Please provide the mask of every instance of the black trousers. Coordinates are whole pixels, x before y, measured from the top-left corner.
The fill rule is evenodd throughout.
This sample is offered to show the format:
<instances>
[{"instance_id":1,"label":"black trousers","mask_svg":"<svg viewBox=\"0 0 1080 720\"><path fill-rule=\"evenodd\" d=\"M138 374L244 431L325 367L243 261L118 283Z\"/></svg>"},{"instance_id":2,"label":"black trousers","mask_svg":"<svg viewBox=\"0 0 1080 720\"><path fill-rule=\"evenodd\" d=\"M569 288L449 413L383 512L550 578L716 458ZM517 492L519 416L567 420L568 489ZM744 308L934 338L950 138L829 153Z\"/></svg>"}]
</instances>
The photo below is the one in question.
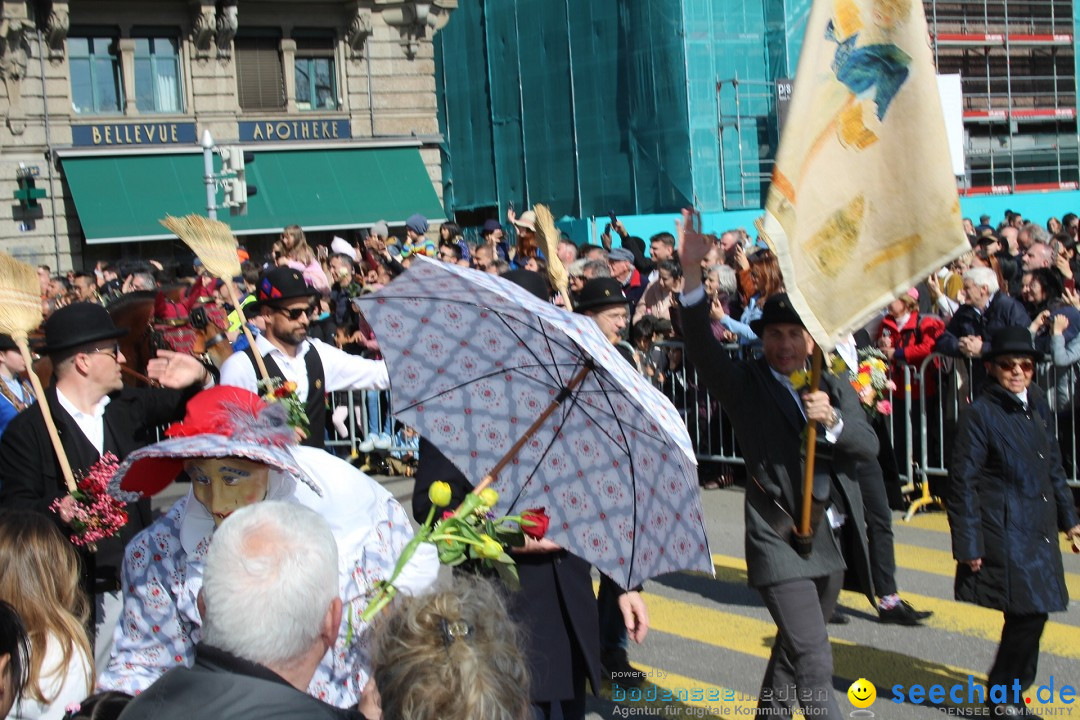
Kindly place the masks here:
<instances>
[{"instance_id":1,"label":"black trousers","mask_svg":"<svg viewBox=\"0 0 1080 720\"><path fill-rule=\"evenodd\" d=\"M1024 615L1019 615L1006 612L1004 616L1004 624L996 657L988 677L988 685L1010 685L1018 679L1022 689L1026 689L1032 685L1036 676L1041 636L1048 617L1047 613Z\"/></svg>"},{"instance_id":2,"label":"black trousers","mask_svg":"<svg viewBox=\"0 0 1080 720\"><path fill-rule=\"evenodd\" d=\"M860 464L857 471L857 477L863 500L872 580L877 597L883 597L897 592L894 540L891 514L882 470L877 459Z\"/></svg>"}]
</instances>

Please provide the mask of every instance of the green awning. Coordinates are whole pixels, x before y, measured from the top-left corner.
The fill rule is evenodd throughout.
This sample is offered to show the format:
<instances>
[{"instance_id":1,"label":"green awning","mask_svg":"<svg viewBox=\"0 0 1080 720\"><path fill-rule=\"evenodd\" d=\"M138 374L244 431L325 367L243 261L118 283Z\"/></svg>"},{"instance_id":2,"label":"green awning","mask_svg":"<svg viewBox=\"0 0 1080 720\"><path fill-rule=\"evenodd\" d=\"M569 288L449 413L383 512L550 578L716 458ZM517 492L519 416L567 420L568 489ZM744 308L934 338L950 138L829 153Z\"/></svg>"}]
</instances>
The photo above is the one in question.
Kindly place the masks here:
<instances>
[{"instance_id":1,"label":"green awning","mask_svg":"<svg viewBox=\"0 0 1080 720\"><path fill-rule=\"evenodd\" d=\"M231 216L229 209L218 210L219 218L229 223L238 235L280 232L285 225L298 224L308 231L364 227L382 219L393 225L402 223L415 212L437 221L446 217L417 147L370 148L290 150L255 149L255 160L246 166L247 182L257 188L257 194L249 198L247 216ZM169 214L207 213L202 153L195 154L77 155L62 157L63 170L88 244L173 238L157 221Z\"/></svg>"}]
</instances>

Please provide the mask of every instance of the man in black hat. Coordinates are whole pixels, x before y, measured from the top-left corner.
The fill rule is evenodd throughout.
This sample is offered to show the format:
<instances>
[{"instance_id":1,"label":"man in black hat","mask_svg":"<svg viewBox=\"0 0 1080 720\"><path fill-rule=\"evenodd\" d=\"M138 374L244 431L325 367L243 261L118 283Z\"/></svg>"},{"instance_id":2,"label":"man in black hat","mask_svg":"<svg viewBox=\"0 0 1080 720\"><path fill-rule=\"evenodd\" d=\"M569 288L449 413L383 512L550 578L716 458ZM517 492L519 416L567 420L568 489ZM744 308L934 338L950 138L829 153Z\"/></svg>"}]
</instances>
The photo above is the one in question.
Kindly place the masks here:
<instances>
[{"instance_id":1,"label":"man in black hat","mask_svg":"<svg viewBox=\"0 0 1080 720\"><path fill-rule=\"evenodd\" d=\"M298 399L304 403L309 423L309 432L302 444L323 449L325 444L326 410L325 394L341 390L388 389L389 379L385 363L352 355L320 341L307 338L312 315L317 311L316 291L307 285L299 271L284 266L269 269L260 277L256 291L256 302L250 306L263 317L265 325L264 333L256 338L257 351L261 354L271 377L296 382ZM249 348L230 357L221 368L221 383L245 388L257 394L259 377L253 350Z\"/></svg>"},{"instance_id":2,"label":"man in black hat","mask_svg":"<svg viewBox=\"0 0 1080 720\"><path fill-rule=\"evenodd\" d=\"M46 398L68 460L77 478L109 451L120 460L150 441L153 428L182 418L187 398L202 388L209 378L205 367L192 356L162 350L147 365L147 374L164 386L160 388L124 388L120 368L125 359L116 341L128 331L115 327L105 307L89 303L75 303L54 312L45 323L46 349L54 368L54 384L46 390ZM0 441L0 508L41 512L65 526L74 503L68 492L40 408L35 404L12 420ZM97 553L81 552L87 593L95 597L96 658L107 659L113 627L119 614L120 571L125 543L151 522L149 501L127 505L129 520L119 536L98 542ZM63 500L60 517L48 508L58 498Z\"/></svg>"},{"instance_id":3,"label":"man in black hat","mask_svg":"<svg viewBox=\"0 0 1080 720\"><path fill-rule=\"evenodd\" d=\"M613 277L599 277L588 280L583 287L574 309L579 313L590 317L623 357L636 368L632 349L623 337L630 318L629 301L625 298L623 284ZM629 664L627 649L628 637L617 602L622 590L612 581L602 574L597 601L600 625L601 662L606 675L613 681L623 685L639 685L644 679L644 674Z\"/></svg>"},{"instance_id":4,"label":"man in black hat","mask_svg":"<svg viewBox=\"0 0 1080 720\"><path fill-rule=\"evenodd\" d=\"M714 243L693 227L694 214L684 211L687 230L679 244L685 284L681 301L686 350L694 367L729 416L746 460L748 478L744 509L746 558L749 584L758 590L779 629L762 684L758 706L763 714L790 715L797 700L806 716L841 717L832 686L833 661L825 622L832 614L844 579L845 561L838 542L841 537L856 549L848 555L859 578L870 576L861 498L854 476L858 463L875 462L879 443L848 380L823 372L819 391L809 392L797 390L790 376L805 369L814 343L785 294L774 295L765 302L762 317L751 325L762 341L763 360L734 361L710 332L709 308L701 281L700 263ZM811 537L798 543L792 533L803 504L803 431L808 421L817 423L819 439L812 495Z\"/></svg>"}]
</instances>

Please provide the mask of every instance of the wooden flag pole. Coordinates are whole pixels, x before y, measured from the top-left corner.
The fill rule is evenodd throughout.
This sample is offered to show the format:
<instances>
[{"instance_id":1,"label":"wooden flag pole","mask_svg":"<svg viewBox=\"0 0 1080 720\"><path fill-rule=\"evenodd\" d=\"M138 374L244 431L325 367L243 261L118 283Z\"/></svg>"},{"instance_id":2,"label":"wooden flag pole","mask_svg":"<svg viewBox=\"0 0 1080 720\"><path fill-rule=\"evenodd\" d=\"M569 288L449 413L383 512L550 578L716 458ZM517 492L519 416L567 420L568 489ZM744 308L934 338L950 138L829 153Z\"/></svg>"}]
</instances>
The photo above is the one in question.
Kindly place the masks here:
<instances>
[{"instance_id":1,"label":"wooden flag pole","mask_svg":"<svg viewBox=\"0 0 1080 720\"><path fill-rule=\"evenodd\" d=\"M803 493L799 527L796 533L805 539L813 535L814 529L810 527L814 473L815 455L817 435L817 422L808 422L806 429L806 456L804 472ZM812 358L811 373L809 385L809 392L816 392L819 387L823 361L823 354L816 342Z\"/></svg>"}]
</instances>

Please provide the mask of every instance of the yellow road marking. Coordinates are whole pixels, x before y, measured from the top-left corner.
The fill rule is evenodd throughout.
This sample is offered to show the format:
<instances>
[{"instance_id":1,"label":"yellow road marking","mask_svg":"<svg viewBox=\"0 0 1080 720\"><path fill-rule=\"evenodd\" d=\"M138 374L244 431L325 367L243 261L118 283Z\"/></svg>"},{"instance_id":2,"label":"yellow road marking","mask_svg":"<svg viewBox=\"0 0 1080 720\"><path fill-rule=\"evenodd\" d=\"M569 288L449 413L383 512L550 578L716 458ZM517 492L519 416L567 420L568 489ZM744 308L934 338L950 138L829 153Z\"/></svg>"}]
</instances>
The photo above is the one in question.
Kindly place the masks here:
<instances>
[{"instance_id":1,"label":"yellow road marking","mask_svg":"<svg viewBox=\"0 0 1080 720\"><path fill-rule=\"evenodd\" d=\"M675 600L650 593L644 593L652 630L765 660L769 656L776 629L773 623ZM834 661L834 676L853 680L863 677L873 682L878 689L879 702L892 702L893 686L902 684L906 690L917 683L928 689L935 684L948 688L956 684L964 686L963 695L966 701L968 677L973 676L976 684L985 684L985 676L975 671L883 649L861 645L845 639L831 638ZM671 675L689 687L713 687L694 679ZM1038 706L1038 710L1069 706L1049 703ZM842 709L850 704L844 697L837 697ZM947 696L943 705L954 705ZM1034 699L1034 688L1027 694ZM664 681L669 685L675 683L673 679Z\"/></svg>"},{"instance_id":2,"label":"yellow road marking","mask_svg":"<svg viewBox=\"0 0 1080 720\"><path fill-rule=\"evenodd\" d=\"M929 573L946 577L954 577L956 563L950 552L901 543L895 543L895 557L897 565L905 568ZM1065 577L1068 590L1071 598L1080 599L1080 574L1066 572ZM1071 545L1062 535L1062 543L1063 549L1071 554Z\"/></svg>"},{"instance_id":3,"label":"yellow road marking","mask_svg":"<svg viewBox=\"0 0 1080 720\"><path fill-rule=\"evenodd\" d=\"M1003 619L1001 612L965 603L950 601L904 591L903 596L919 609L933 611L934 615L923 623L928 627L985 639L995 643L999 641ZM1040 648L1042 652L1049 653L1072 659L1080 659L1080 627L1051 621L1046 624ZM746 566L743 558L714 554L712 558L720 577L721 568L726 569L725 578L731 578L730 571L745 573ZM864 596L850 591L842 591L840 600L844 605L873 612Z\"/></svg>"}]
</instances>

